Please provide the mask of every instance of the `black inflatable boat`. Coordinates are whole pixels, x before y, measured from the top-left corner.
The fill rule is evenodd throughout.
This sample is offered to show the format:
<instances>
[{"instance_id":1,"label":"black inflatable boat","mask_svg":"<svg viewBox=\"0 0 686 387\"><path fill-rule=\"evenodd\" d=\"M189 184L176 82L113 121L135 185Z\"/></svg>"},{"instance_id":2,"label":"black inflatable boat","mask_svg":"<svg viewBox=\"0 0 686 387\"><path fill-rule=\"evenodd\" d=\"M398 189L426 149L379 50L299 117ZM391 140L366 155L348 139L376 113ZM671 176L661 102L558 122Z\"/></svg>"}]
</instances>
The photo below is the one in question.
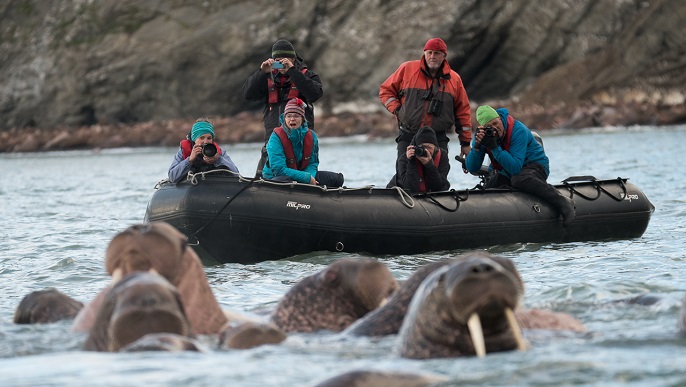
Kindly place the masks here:
<instances>
[{"instance_id":1,"label":"black inflatable boat","mask_svg":"<svg viewBox=\"0 0 686 387\"><path fill-rule=\"evenodd\" d=\"M556 209L534 196L514 190L454 190L432 194L410 195L403 190L371 187L330 189L295 183L280 183L244 178L225 171L214 171L189 176L189 180L176 184L166 181L159 182L148 204L145 221L166 221L188 236L190 243L207 265L232 262L248 264L322 250L376 254L413 254L434 251L486 247L495 245L528 242L563 242L638 238L645 232L654 207L643 192L624 178L598 180L590 176L569 178L555 187L575 201L577 217L570 226L564 227Z\"/></svg>"}]
</instances>

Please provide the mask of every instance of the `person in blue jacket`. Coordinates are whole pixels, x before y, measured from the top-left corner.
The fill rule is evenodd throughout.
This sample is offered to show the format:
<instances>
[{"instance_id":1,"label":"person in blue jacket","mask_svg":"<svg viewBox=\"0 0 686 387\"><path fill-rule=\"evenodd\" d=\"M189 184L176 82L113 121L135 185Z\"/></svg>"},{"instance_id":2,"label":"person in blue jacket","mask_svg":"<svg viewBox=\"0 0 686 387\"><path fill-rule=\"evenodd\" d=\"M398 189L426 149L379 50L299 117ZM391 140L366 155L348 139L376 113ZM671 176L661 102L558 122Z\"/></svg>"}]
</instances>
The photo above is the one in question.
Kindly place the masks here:
<instances>
[{"instance_id":1,"label":"person in blue jacket","mask_svg":"<svg viewBox=\"0 0 686 387\"><path fill-rule=\"evenodd\" d=\"M472 148L466 158L465 163L470 173L477 174L487 154L491 162L489 170L496 171L485 184L484 188L511 187L538 196L556 207L561 213L565 227L572 223L576 215L573 200L564 196L554 187L546 182L549 175L549 161L542 146L535 138L531 131L521 122L513 118L505 108L496 109L485 105L477 108L476 114L479 125L473 140Z\"/></svg>"},{"instance_id":2,"label":"person in blue jacket","mask_svg":"<svg viewBox=\"0 0 686 387\"><path fill-rule=\"evenodd\" d=\"M176 184L186 178L189 172L195 173L208 171L216 169L227 169L237 174L240 172L227 153L214 143L215 132L212 123L205 116L197 119L186 139L180 141L180 147L173 160L168 172L168 179Z\"/></svg>"},{"instance_id":3,"label":"person in blue jacket","mask_svg":"<svg viewBox=\"0 0 686 387\"><path fill-rule=\"evenodd\" d=\"M303 184L324 185L331 187L341 187L344 181L343 174L325 171L318 171L319 162L318 153L318 138L315 132L309 129L305 116L304 102L298 98L292 98L286 105L283 113L279 119L281 126L274 129L266 145L267 158L262 175L265 179L287 182L295 181Z\"/></svg>"}]
</instances>

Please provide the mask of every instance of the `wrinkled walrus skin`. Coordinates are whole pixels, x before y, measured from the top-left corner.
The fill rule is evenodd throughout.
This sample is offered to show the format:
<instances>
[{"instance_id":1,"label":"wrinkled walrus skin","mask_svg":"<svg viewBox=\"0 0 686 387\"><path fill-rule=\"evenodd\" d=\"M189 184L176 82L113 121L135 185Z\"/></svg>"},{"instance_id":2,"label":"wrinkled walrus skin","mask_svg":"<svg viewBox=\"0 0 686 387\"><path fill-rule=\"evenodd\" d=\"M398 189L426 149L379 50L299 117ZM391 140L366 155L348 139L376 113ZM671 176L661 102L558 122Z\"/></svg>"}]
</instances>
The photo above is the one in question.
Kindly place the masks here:
<instances>
[{"instance_id":1,"label":"wrinkled walrus skin","mask_svg":"<svg viewBox=\"0 0 686 387\"><path fill-rule=\"evenodd\" d=\"M521 278L512 261L482 252L476 252L463 256L455 262L436 270L424 280L413 298L400 331L400 353L402 357L419 359L470 356L477 354L466 322L474 312L480 316L487 352L497 352L517 349L517 344L504 313L505 308L516 309L523 295L524 287Z\"/></svg>"},{"instance_id":2,"label":"wrinkled walrus skin","mask_svg":"<svg viewBox=\"0 0 686 387\"><path fill-rule=\"evenodd\" d=\"M378 261L364 258L365 259L340 259L318 273L304 278L289 290L280 301L271 316L271 322L286 333L295 332L310 332L325 330L340 332L355 321L380 305L399 286L386 265Z\"/></svg>"},{"instance_id":3,"label":"wrinkled walrus skin","mask_svg":"<svg viewBox=\"0 0 686 387\"><path fill-rule=\"evenodd\" d=\"M386 304L364 316L346 329L343 333L361 336L381 336L397 334L402 324L413 296L424 279L436 270L460 260L465 256L474 253L470 252L456 258L438 261L427 264L417 269L407 280L402 282L400 289L391 296ZM530 329L565 330L579 332L587 331L581 322L566 314L547 310L535 309L517 309L515 313L516 319L521 328Z\"/></svg>"},{"instance_id":4,"label":"wrinkled walrus skin","mask_svg":"<svg viewBox=\"0 0 686 387\"><path fill-rule=\"evenodd\" d=\"M99 309L96 314L95 322L84 345L84 350L115 352L148 334L157 333L169 333L187 337L191 336L190 324L186 316L182 302L176 288L163 277L155 273L147 272L134 272L125 277L108 290Z\"/></svg>"},{"instance_id":5,"label":"wrinkled walrus skin","mask_svg":"<svg viewBox=\"0 0 686 387\"><path fill-rule=\"evenodd\" d=\"M20 324L24 324L51 323L66 319L73 319L83 307L83 303L75 300L63 293L53 288L31 292L22 299L15 312L13 323Z\"/></svg>"},{"instance_id":6,"label":"wrinkled walrus skin","mask_svg":"<svg viewBox=\"0 0 686 387\"><path fill-rule=\"evenodd\" d=\"M171 284L177 288L191 324L193 334L215 334L220 332L228 322L227 318L213 294L208 282L200 259L192 249L187 247L186 237L172 226L164 222L150 222L129 227L115 236L110 243L106 251L105 266L109 275L117 273L123 276L136 271L147 271L153 269L168 280ZM77 316L72 327L76 331L88 331L93 324L95 312L104 295L105 289Z\"/></svg>"}]
</instances>

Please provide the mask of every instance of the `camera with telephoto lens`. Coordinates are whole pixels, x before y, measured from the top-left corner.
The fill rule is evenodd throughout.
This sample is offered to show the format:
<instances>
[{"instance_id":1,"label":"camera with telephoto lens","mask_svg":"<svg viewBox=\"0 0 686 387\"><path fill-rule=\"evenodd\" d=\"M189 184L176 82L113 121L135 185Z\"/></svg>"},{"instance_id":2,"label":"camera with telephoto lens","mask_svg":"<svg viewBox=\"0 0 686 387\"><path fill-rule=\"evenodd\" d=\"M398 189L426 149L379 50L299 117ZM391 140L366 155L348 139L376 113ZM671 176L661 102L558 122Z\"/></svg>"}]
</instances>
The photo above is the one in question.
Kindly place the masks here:
<instances>
[{"instance_id":1,"label":"camera with telephoto lens","mask_svg":"<svg viewBox=\"0 0 686 387\"><path fill-rule=\"evenodd\" d=\"M202 155L207 157L209 158L214 157L217 153L217 148L215 144L211 143L207 143L207 144L202 145Z\"/></svg>"},{"instance_id":2,"label":"camera with telephoto lens","mask_svg":"<svg viewBox=\"0 0 686 387\"><path fill-rule=\"evenodd\" d=\"M426 148L422 145L416 145L414 149L415 149L415 157L424 157L427 153L427 152Z\"/></svg>"},{"instance_id":3,"label":"camera with telephoto lens","mask_svg":"<svg viewBox=\"0 0 686 387\"><path fill-rule=\"evenodd\" d=\"M487 126L481 129L484 133L484 136L490 137L494 137L496 134L496 129L491 126Z\"/></svg>"}]
</instances>

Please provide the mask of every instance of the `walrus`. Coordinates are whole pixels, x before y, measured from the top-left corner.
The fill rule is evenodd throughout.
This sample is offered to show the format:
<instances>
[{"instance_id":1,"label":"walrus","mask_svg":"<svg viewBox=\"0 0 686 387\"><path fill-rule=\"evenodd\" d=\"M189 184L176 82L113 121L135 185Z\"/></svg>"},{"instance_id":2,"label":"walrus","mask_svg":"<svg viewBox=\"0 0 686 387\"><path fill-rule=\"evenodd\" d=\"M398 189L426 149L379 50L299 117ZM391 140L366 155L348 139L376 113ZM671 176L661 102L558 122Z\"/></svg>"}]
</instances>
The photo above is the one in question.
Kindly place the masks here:
<instances>
[{"instance_id":1,"label":"walrus","mask_svg":"<svg viewBox=\"0 0 686 387\"><path fill-rule=\"evenodd\" d=\"M199 257L187 244L186 237L172 226L164 222L157 221L146 224L139 224L129 227L118 234L111 240L106 251L105 264L107 272L114 280L136 271L155 270L177 288L191 324L193 334L215 334L220 332L228 322L227 318L212 292ZM77 316L72 327L76 331L87 331L92 327L95 312L108 289L104 289Z\"/></svg>"},{"instance_id":2,"label":"walrus","mask_svg":"<svg viewBox=\"0 0 686 387\"><path fill-rule=\"evenodd\" d=\"M384 336L393 334L397 334L399 330L410 303L417 289L425 278L435 270L448 264L454 260L441 260L424 265L416 270L409 278L401 283L398 290L394 292L385 304L369 313L356 321L345 330L344 333L361 336Z\"/></svg>"},{"instance_id":3,"label":"walrus","mask_svg":"<svg viewBox=\"0 0 686 387\"><path fill-rule=\"evenodd\" d=\"M25 296L21 301L15 311L13 323L20 324L42 324L55 322L67 319L73 319L84 306L84 304L53 288L49 288L42 290L34 291Z\"/></svg>"},{"instance_id":4,"label":"walrus","mask_svg":"<svg viewBox=\"0 0 686 387\"><path fill-rule=\"evenodd\" d=\"M287 335L274 325L254 322L245 322L237 325L228 327L222 331L219 337L219 348L244 349L248 349L267 344L276 344L280 343L286 339Z\"/></svg>"},{"instance_id":5,"label":"walrus","mask_svg":"<svg viewBox=\"0 0 686 387\"><path fill-rule=\"evenodd\" d=\"M177 352L183 351L208 352L198 341L190 337L171 333L150 333L123 347L118 352L135 352L154 351Z\"/></svg>"},{"instance_id":6,"label":"walrus","mask_svg":"<svg viewBox=\"0 0 686 387\"><path fill-rule=\"evenodd\" d=\"M517 308L524 291L523 281L511 260L481 252L474 252L434 271L425 279L415 293L399 332L400 344L400 353L402 357L418 359L469 356L474 355L483 356L487 352L497 352L525 348L520 329L516 322L513 311Z\"/></svg>"},{"instance_id":7,"label":"walrus","mask_svg":"<svg viewBox=\"0 0 686 387\"><path fill-rule=\"evenodd\" d=\"M392 293L397 289L398 284L386 265L378 261L366 258L356 259L345 258L335 261L326 268L317 273L304 278L291 288L278 303L270 318L271 322L286 333L295 332L313 332L319 330L339 332L370 311L376 308Z\"/></svg>"},{"instance_id":8,"label":"walrus","mask_svg":"<svg viewBox=\"0 0 686 387\"><path fill-rule=\"evenodd\" d=\"M392 294L387 303L371 312L355 322L345 330L343 334L348 334L360 336L383 336L397 334L402 324L411 301L417 289L426 278L436 270L460 260L464 257L476 253L470 252L456 258L437 261L421 266L406 280L401 283L399 290ZM581 322L566 314L543 309L517 309L514 314L520 328L527 329L567 330L583 333L586 329Z\"/></svg>"},{"instance_id":9,"label":"walrus","mask_svg":"<svg viewBox=\"0 0 686 387\"><path fill-rule=\"evenodd\" d=\"M353 370L320 382L314 387L386 387L390 386L397 387L422 387L432 385L439 383L446 382L447 378L441 376L425 374L427 375L399 372L369 370Z\"/></svg>"},{"instance_id":10,"label":"walrus","mask_svg":"<svg viewBox=\"0 0 686 387\"><path fill-rule=\"evenodd\" d=\"M186 315L182 301L175 287L163 277L153 272L133 272L114 284L107 292L97 312L93 326L84 345L84 350L115 352L148 334L155 333L169 333L188 337L192 336L190 323Z\"/></svg>"}]
</instances>

